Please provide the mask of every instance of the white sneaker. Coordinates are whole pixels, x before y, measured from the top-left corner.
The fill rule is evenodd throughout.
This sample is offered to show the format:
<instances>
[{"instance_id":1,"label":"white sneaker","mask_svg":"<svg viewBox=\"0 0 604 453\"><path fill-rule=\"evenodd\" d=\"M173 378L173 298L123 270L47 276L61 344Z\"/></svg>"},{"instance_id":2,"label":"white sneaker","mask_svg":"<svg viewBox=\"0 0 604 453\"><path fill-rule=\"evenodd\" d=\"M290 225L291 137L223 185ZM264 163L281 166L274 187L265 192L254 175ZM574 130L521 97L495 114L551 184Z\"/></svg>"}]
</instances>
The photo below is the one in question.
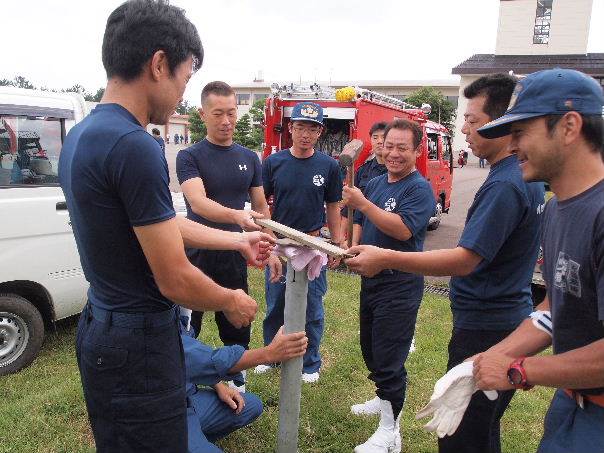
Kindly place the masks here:
<instances>
[{"instance_id":1,"label":"white sneaker","mask_svg":"<svg viewBox=\"0 0 604 453\"><path fill-rule=\"evenodd\" d=\"M229 387L235 389L239 391L239 393L245 393L246 389L246 385L244 384L238 386L232 381L228 381L227 383Z\"/></svg>"},{"instance_id":2,"label":"white sneaker","mask_svg":"<svg viewBox=\"0 0 604 453\"><path fill-rule=\"evenodd\" d=\"M302 381L306 383L315 383L319 380L320 374L319 372L315 372L313 373L303 373L302 376Z\"/></svg>"},{"instance_id":3,"label":"white sneaker","mask_svg":"<svg viewBox=\"0 0 604 453\"><path fill-rule=\"evenodd\" d=\"M376 396L373 399L365 401L364 403L356 404L351 406L351 412L355 415L361 416L362 415L376 415L380 413L380 398Z\"/></svg>"},{"instance_id":4,"label":"white sneaker","mask_svg":"<svg viewBox=\"0 0 604 453\"><path fill-rule=\"evenodd\" d=\"M416 349L415 342L415 337L413 337L412 340L409 351L409 354L413 353Z\"/></svg>"},{"instance_id":5,"label":"white sneaker","mask_svg":"<svg viewBox=\"0 0 604 453\"><path fill-rule=\"evenodd\" d=\"M254 370L254 373L257 374L263 374L274 369L275 368L269 365L260 364L262 365L257 365Z\"/></svg>"},{"instance_id":6,"label":"white sneaker","mask_svg":"<svg viewBox=\"0 0 604 453\"><path fill-rule=\"evenodd\" d=\"M399 414L395 421L393 414L391 403L386 400L380 400L381 416L380 422L378 427L374 434L364 443L355 447L354 453L401 453L400 421L401 414Z\"/></svg>"}]
</instances>

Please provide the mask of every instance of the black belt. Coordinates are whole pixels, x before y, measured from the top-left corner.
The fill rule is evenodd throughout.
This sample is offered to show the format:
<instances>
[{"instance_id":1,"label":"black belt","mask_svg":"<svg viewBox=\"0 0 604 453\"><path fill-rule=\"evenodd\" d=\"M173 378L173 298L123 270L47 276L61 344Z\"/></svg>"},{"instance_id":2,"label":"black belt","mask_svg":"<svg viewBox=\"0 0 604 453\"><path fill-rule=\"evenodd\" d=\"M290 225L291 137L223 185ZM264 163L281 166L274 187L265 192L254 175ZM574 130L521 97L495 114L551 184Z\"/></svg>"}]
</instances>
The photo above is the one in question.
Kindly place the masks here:
<instances>
[{"instance_id":1,"label":"black belt","mask_svg":"<svg viewBox=\"0 0 604 453\"><path fill-rule=\"evenodd\" d=\"M170 309L158 312L140 313L127 313L108 310L101 308L89 303L88 308L89 312L95 320L104 323L119 327L128 328L156 328L174 322L177 318L178 306L174 306Z\"/></svg>"}]
</instances>

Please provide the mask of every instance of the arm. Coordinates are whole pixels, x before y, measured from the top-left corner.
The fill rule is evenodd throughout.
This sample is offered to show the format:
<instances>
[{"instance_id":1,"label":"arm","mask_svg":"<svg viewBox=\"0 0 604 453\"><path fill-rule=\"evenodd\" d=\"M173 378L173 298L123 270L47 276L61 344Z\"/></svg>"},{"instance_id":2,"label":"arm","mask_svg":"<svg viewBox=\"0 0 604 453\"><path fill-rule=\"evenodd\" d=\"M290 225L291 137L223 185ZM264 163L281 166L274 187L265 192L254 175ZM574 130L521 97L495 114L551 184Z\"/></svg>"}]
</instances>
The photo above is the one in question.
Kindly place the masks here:
<instances>
[{"instance_id":1,"label":"arm","mask_svg":"<svg viewBox=\"0 0 604 453\"><path fill-rule=\"evenodd\" d=\"M176 219L171 219L166 221L138 227L134 227L134 231L145 255L159 289L165 297L188 308L199 310L223 311L229 320L236 326L248 325L254 319L257 308L256 302L240 290L230 290L219 286L189 262L184 252L183 241L179 231Z\"/></svg>"},{"instance_id":2,"label":"arm","mask_svg":"<svg viewBox=\"0 0 604 453\"><path fill-rule=\"evenodd\" d=\"M400 252L367 245L361 245L350 248L347 252L356 256L345 261L349 268L365 276L372 276L384 269L395 269L416 274L438 276L462 276L470 274L482 260L481 256L470 250L459 246L454 249L446 249L421 252Z\"/></svg>"},{"instance_id":3,"label":"arm","mask_svg":"<svg viewBox=\"0 0 604 453\"><path fill-rule=\"evenodd\" d=\"M224 206L207 197L202 179L198 177L194 177L186 180L181 185L184 194L192 209L196 214L216 223L238 224L243 230L258 230L261 228L253 222L253 217L262 217L262 214L254 211L249 211L233 209Z\"/></svg>"},{"instance_id":4,"label":"arm","mask_svg":"<svg viewBox=\"0 0 604 453\"><path fill-rule=\"evenodd\" d=\"M401 217L396 213L388 212L381 209L368 200L358 188L344 187L343 192L343 200L346 205L350 206L359 211L373 223L380 231L389 236L402 241L408 240L412 237L412 233L404 223Z\"/></svg>"},{"instance_id":5,"label":"arm","mask_svg":"<svg viewBox=\"0 0 604 453\"><path fill-rule=\"evenodd\" d=\"M269 345L262 348L254 349L245 351L241 359L228 372L233 374L260 364L275 363L281 362L304 355L307 345L308 340L304 331L288 334L284 334L282 326L272 341Z\"/></svg>"},{"instance_id":6,"label":"arm","mask_svg":"<svg viewBox=\"0 0 604 453\"><path fill-rule=\"evenodd\" d=\"M270 212L262 186L250 188L250 192L249 193L253 210L262 214L265 218L270 219ZM282 269L282 263L278 256L274 254L270 254L268 258L267 264L270 270L270 275L269 280L275 284L281 278L283 270ZM275 239L276 237L272 230L264 228L261 230Z\"/></svg>"}]
</instances>

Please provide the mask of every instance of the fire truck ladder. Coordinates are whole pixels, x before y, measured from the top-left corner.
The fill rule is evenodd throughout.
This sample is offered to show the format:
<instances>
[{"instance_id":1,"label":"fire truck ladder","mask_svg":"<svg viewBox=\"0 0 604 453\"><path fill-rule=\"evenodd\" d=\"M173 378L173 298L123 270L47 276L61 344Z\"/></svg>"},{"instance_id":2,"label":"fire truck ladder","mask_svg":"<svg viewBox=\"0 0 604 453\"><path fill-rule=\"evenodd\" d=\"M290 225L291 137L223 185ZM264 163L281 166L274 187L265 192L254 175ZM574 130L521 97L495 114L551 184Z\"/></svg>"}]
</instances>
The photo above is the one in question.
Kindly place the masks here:
<instances>
[{"instance_id":1,"label":"fire truck ladder","mask_svg":"<svg viewBox=\"0 0 604 453\"><path fill-rule=\"evenodd\" d=\"M347 90L345 96L347 101L351 101L355 99L365 99L385 105L402 109L411 109L420 110L427 115L431 112L431 108L429 104L423 104L421 108L408 103L402 100L381 93L358 87L347 87L339 89L321 86L316 83L309 85L296 85L292 83L285 85L281 85L274 83L271 88L273 96L288 99L323 99L332 100L337 98L336 93Z\"/></svg>"}]
</instances>

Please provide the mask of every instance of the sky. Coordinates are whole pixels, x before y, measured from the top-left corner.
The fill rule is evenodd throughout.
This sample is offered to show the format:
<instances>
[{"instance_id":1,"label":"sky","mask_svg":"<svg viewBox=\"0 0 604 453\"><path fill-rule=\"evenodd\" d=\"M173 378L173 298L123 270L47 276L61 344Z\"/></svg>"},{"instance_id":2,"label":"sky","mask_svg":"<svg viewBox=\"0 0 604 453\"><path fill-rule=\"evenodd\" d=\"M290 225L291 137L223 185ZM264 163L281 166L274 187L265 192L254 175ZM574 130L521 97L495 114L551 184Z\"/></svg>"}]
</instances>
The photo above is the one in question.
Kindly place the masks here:
<instances>
[{"instance_id":1,"label":"sky","mask_svg":"<svg viewBox=\"0 0 604 453\"><path fill-rule=\"evenodd\" d=\"M190 20L197 26L205 51L203 66L191 79L184 98L197 105L202 86L211 80L223 80L231 84L251 82L260 70L265 81L288 81L453 79L450 69L476 53L494 53L499 9L499 0L441 0L421 1L401 0L304 0L300 2L284 0L171 0L172 4L184 8ZM21 0L2 2L0 79L23 75L37 87L66 88L78 83L93 93L107 83L101 60L102 39L107 17L123 0ZM604 0L593 0L593 5L588 52L604 52Z\"/></svg>"}]
</instances>

